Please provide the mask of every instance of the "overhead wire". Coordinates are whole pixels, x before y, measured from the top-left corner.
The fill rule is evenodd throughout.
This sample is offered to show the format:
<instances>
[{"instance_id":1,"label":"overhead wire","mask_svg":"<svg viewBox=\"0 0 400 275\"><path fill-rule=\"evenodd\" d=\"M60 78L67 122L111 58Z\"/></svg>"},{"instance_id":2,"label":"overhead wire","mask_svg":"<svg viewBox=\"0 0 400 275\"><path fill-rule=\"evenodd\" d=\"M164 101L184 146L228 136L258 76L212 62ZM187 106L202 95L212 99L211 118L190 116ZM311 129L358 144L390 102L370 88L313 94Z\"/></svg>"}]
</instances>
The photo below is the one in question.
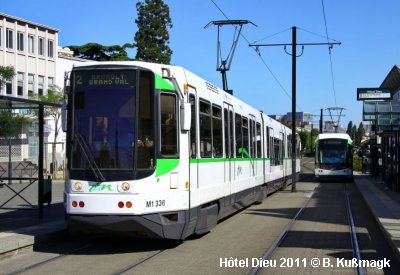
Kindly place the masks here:
<instances>
[{"instance_id":1,"label":"overhead wire","mask_svg":"<svg viewBox=\"0 0 400 275\"><path fill-rule=\"evenodd\" d=\"M333 46L328 46L329 53L330 67L332 83L333 94L334 98L335 106L337 109L337 101L335 84L333 68L332 55L331 51L332 47ZM326 38L328 43L329 43L329 39L327 23L325 9L324 0L321 0L322 6L323 15L325 28Z\"/></svg>"},{"instance_id":2,"label":"overhead wire","mask_svg":"<svg viewBox=\"0 0 400 275\"><path fill-rule=\"evenodd\" d=\"M287 28L283 30L267 36L253 42L250 44L255 44L266 39L270 38L282 33L287 31L291 29L292 28Z\"/></svg>"},{"instance_id":3,"label":"overhead wire","mask_svg":"<svg viewBox=\"0 0 400 275\"><path fill-rule=\"evenodd\" d=\"M340 43L340 41L336 40L326 36L327 35L323 35L310 31L300 27L297 27L298 29L308 33L316 36L319 37L326 39L327 39L327 40L329 44L329 41L337 42Z\"/></svg>"},{"instance_id":4,"label":"overhead wire","mask_svg":"<svg viewBox=\"0 0 400 275\"><path fill-rule=\"evenodd\" d=\"M283 85L276 76L267 64L265 60L262 57L260 52L258 48L253 48L257 55L261 60L262 62L278 85L282 90L288 97L290 100L292 99L288 92L284 87ZM223 15L227 20L231 20L215 2L214 0L210 0L214 5ZM285 31L287 31L287 29L281 31L264 38L260 39L259 41L266 39L266 38L274 36L281 33ZM247 45L251 44L249 40L244 36L242 32L241 31L240 36L249 44ZM297 108L301 111L303 111L301 107L296 103ZM237 30L237 28L238 27L234 26L235 30Z\"/></svg>"}]
</instances>

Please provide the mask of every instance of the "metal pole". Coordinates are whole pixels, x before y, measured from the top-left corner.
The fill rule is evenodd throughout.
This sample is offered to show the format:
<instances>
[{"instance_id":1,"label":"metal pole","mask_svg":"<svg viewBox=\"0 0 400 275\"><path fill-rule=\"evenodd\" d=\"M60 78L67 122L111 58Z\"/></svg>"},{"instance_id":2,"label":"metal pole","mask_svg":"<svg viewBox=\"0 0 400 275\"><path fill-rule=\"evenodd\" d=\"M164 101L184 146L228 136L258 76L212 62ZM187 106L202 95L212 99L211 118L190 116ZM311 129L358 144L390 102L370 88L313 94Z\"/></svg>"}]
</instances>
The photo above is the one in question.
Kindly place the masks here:
<instances>
[{"instance_id":1,"label":"metal pole","mask_svg":"<svg viewBox=\"0 0 400 275\"><path fill-rule=\"evenodd\" d=\"M8 184L11 185L12 183L12 179L11 181L12 175L12 141L10 136L8 139L8 150L9 148L8 152L9 154L8 171L8 178L9 176Z\"/></svg>"},{"instance_id":2,"label":"metal pole","mask_svg":"<svg viewBox=\"0 0 400 275\"><path fill-rule=\"evenodd\" d=\"M44 133L43 135L44 129L44 113L43 106L39 106L39 113L38 117L39 121L38 125L39 125L39 137L38 164L38 213L39 219L43 219L43 192L44 184L43 163L43 157Z\"/></svg>"},{"instance_id":3,"label":"metal pole","mask_svg":"<svg viewBox=\"0 0 400 275\"><path fill-rule=\"evenodd\" d=\"M323 109L320 109L320 122L319 129L320 127L319 132L319 133L323 133Z\"/></svg>"},{"instance_id":4,"label":"metal pole","mask_svg":"<svg viewBox=\"0 0 400 275\"><path fill-rule=\"evenodd\" d=\"M296 27L292 27L292 142L292 192L296 192L296 56L297 58L296 49Z\"/></svg>"}]
</instances>

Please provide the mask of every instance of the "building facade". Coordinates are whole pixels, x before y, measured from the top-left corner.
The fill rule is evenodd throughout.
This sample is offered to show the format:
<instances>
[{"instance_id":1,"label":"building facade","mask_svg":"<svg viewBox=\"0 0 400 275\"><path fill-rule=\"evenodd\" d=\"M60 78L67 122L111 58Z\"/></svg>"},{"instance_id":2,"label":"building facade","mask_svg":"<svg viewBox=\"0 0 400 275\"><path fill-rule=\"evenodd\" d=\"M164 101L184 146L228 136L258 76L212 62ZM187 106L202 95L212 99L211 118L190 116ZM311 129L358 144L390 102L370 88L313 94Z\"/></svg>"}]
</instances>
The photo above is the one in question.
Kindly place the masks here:
<instances>
[{"instance_id":1,"label":"building facade","mask_svg":"<svg viewBox=\"0 0 400 275\"><path fill-rule=\"evenodd\" d=\"M46 96L49 89L61 90L64 85L64 78L65 72L71 71L73 64L79 62L87 62L88 60L73 57L73 52L66 48L63 49L58 46L58 34L59 30L54 28L9 15L0 13L0 66L12 66L16 74L13 79L0 88L0 95L22 98L35 98L39 95ZM11 162L18 162L26 160L36 163L38 156L38 122L33 120L31 127L17 140L13 140ZM55 125L54 121L51 116L45 117L44 135L45 166L49 172L52 159L52 150L56 147L56 155L58 166L62 165L64 158L64 150L65 134L61 131L56 140L54 128L62 125ZM6 139L2 139L0 134L0 162L8 162L9 158L9 147ZM20 110L17 112L24 112L24 110ZM53 148L53 143L57 144Z\"/></svg>"},{"instance_id":2,"label":"building facade","mask_svg":"<svg viewBox=\"0 0 400 275\"><path fill-rule=\"evenodd\" d=\"M398 161L400 157L400 65L394 65L380 86L381 89L390 89L392 92L392 100L385 102L388 107L388 111L384 114L378 113L376 116L376 129L381 138L381 147L382 165L381 169L382 175L388 187L399 193L400 191L400 162Z\"/></svg>"},{"instance_id":3,"label":"building facade","mask_svg":"<svg viewBox=\"0 0 400 275\"><path fill-rule=\"evenodd\" d=\"M46 95L48 89L54 87L56 79L57 57L58 33L57 29L49 27L5 14L0 13L0 66L13 66L16 73L14 79L1 88L0 94L3 95L26 98L37 95Z\"/></svg>"}]
</instances>

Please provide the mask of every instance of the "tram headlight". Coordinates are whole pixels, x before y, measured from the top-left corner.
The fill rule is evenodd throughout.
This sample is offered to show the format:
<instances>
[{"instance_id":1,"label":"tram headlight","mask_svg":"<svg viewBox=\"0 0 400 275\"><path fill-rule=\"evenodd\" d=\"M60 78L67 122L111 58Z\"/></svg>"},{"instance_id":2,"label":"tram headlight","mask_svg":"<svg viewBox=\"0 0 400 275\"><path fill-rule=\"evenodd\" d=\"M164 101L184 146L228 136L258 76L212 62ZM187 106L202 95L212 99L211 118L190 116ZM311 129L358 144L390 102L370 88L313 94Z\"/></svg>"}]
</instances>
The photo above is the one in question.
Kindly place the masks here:
<instances>
[{"instance_id":1,"label":"tram headlight","mask_svg":"<svg viewBox=\"0 0 400 275\"><path fill-rule=\"evenodd\" d=\"M123 182L121 185L122 190L125 191L129 191L130 187L130 184L127 182Z\"/></svg>"},{"instance_id":2,"label":"tram headlight","mask_svg":"<svg viewBox=\"0 0 400 275\"><path fill-rule=\"evenodd\" d=\"M83 187L83 184L80 182L75 182L73 186L74 190L77 191L82 191Z\"/></svg>"}]
</instances>

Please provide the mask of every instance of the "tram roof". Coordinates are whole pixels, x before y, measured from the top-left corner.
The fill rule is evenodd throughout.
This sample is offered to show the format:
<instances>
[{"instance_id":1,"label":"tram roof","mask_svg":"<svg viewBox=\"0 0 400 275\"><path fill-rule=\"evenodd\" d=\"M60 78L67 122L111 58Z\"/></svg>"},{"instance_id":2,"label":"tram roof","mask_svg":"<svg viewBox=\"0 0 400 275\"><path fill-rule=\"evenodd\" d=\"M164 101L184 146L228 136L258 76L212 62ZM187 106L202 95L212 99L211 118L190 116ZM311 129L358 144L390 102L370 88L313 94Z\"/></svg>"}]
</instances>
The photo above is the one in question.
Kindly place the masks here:
<instances>
[{"instance_id":1,"label":"tram roof","mask_svg":"<svg viewBox=\"0 0 400 275\"><path fill-rule=\"evenodd\" d=\"M0 95L0 109L36 109L42 107L59 107L63 106L61 104L45 102L36 100L9 96Z\"/></svg>"},{"instance_id":2,"label":"tram roof","mask_svg":"<svg viewBox=\"0 0 400 275\"><path fill-rule=\"evenodd\" d=\"M335 138L340 139L351 140L350 136L346 133L322 133L318 135L318 139L331 139Z\"/></svg>"}]
</instances>

